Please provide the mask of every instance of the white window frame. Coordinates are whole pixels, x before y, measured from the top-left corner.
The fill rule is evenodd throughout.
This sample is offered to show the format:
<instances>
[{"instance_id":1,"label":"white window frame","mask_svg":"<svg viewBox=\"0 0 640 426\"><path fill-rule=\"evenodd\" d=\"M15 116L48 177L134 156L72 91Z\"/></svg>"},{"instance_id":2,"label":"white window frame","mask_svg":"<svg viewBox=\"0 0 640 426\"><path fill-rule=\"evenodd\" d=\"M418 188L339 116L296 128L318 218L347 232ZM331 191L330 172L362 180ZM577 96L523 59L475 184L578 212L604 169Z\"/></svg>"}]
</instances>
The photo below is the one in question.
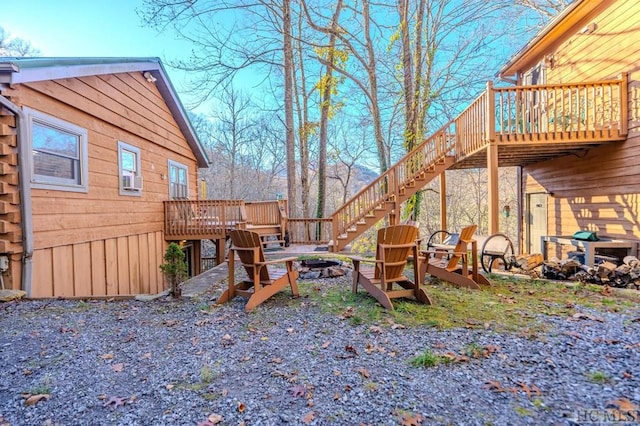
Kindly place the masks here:
<instances>
[{"instance_id":1,"label":"white window frame","mask_svg":"<svg viewBox=\"0 0 640 426\"><path fill-rule=\"evenodd\" d=\"M141 150L134 146L118 140L118 170L119 192L120 195L131 196L142 196L142 188L137 189L129 188L124 188L123 178L127 175L129 176L141 178ZM122 162L122 154L124 150L135 155L135 170L132 172L124 169Z\"/></svg>"},{"instance_id":2,"label":"white window frame","mask_svg":"<svg viewBox=\"0 0 640 426\"><path fill-rule=\"evenodd\" d=\"M172 199L188 198L189 192L189 173L188 166L178 162L172 160L168 160L168 170L169 192L169 198ZM183 191L184 193L179 194L175 194L173 189L174 183L172 180L172 168L180 169L184 170L186 180Z\"/></svg>"},{"instance_id":3,"label":"white window frame","mask_svg":"<svg viewBox=\"0 0 640 426\"><path fill-rule=\"evenodd\" d=\"M31 183L32 188L74 192L88 192L88 133L86 129L57 118L27 107L23 107L23 111L27 117L28 149L33 153L33 126L34 122L40 125L61 131L78 137L78 176L79 182L75 183L67 179L44 175L36 174L34 169L35 165L33 154L30 157Z\"/></svg>"}]
</instances>

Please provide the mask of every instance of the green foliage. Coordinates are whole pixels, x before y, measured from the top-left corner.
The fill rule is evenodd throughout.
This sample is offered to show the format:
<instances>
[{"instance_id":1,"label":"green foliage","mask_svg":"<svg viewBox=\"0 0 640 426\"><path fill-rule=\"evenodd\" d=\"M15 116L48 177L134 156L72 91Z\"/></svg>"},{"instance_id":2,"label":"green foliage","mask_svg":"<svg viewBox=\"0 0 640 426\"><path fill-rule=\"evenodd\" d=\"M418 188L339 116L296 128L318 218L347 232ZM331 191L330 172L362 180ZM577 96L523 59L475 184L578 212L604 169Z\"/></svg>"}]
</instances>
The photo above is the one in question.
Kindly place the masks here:
<instances>
[{"instance_id":1,"label":"green foliage","mask_svg":"<svg viewBox=\"0 0 640 426\"><path fill-rule=\"evenodd\" d=\"M587 375L590 381L594 383L600 384L604 384L610 382L610 378L604 372L600 371L592 371L594 372L589 372Z\"/></svg>"},{"instance_id":2,"label":"green foliage","mask_svg":"<svg viewBox=\"0 0 640 426\"><path fill-rule=\"evenodd\" d=\"M440 364L445 364L451 362L451 358L433 353L428 347L423 353L410 360L411 364L416 367L434 367Z\"/></svg>"},{"instance_id":3,"label":"green foliage","mask_svg":"<svg viewBox=\"0 0 640 426\"><path fill-rule=\"evenodd\" d=\"M160 265L160 268L170 283L171 292L174 297L179 297L181 292L180 285L187 276L187 266L185 260L185 255L180 246L176 243L171 242L164 254L164 264Z\"/></svg>"}]
</instances>

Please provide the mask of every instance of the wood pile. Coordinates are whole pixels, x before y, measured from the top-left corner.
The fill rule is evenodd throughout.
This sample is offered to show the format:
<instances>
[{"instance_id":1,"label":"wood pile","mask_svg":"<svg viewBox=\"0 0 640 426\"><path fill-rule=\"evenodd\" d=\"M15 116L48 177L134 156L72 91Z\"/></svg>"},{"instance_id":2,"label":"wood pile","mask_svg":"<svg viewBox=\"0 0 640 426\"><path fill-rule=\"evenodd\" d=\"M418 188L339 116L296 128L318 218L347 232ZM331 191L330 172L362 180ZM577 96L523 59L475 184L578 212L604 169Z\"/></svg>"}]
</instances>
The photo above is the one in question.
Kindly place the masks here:
<instances>
[{"instance_id":1,"label":"wood pile","mask_svg":"<svg viewBox=\"0 0 640 426\"><path fill-rule=\"evenodd\" d=\"M555 258L543 263L542 270L543 277L550 279L563 280L575 280L584 283L597 284L620 288L625 288L640 289L640 260L634 256L625 256L621 265L617 265L609 261L605 261L594 267L582 264L574 258L559 260Z\"/></svg>"}]
</instances>

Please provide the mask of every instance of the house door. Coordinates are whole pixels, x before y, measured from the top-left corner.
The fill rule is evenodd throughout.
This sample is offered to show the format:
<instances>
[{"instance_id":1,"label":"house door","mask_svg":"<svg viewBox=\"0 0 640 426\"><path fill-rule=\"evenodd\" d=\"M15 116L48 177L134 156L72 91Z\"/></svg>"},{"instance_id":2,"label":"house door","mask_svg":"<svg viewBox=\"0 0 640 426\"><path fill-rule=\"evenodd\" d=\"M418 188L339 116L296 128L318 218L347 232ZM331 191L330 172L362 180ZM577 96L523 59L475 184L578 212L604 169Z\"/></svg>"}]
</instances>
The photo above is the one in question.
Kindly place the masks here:
<instances>
[{"instance_id":1,"label":"house door","mask_svg":"<svg viewBox=\"0 0 640 426\"><path fill-rule=\"evenodd\" d=\"M527 246L529 254L538 253L542 253L541 242L541 237L547 235L547 194L543 193L534 193L530 194L527 194L527 213L528 217L527 222Z\"/></svg>"}]
</instances>

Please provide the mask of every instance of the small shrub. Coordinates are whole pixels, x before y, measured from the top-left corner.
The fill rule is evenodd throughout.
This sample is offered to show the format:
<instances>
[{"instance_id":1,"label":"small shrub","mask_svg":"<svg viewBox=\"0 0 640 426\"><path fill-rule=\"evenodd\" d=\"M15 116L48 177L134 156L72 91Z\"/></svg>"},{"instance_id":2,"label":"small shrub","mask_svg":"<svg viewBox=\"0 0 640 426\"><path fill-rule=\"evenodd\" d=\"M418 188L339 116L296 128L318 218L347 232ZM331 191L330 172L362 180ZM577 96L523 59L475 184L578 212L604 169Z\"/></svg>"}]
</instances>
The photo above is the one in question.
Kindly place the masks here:
<instances>
[{"instance_id":1,"label":"small shrub","mask_svg":"<svg viewBox=\"0 0 640 426\"><path fill-rule=\"evenodd\" d=\"M160 268L169 282L171 291L173 297L180 297L181 293L181 289L180 285L187 276L187 266L185 262L185 254L177 243L170 243L164 255L165 264L160 265Z\"/></svg>"}]
</instances>

